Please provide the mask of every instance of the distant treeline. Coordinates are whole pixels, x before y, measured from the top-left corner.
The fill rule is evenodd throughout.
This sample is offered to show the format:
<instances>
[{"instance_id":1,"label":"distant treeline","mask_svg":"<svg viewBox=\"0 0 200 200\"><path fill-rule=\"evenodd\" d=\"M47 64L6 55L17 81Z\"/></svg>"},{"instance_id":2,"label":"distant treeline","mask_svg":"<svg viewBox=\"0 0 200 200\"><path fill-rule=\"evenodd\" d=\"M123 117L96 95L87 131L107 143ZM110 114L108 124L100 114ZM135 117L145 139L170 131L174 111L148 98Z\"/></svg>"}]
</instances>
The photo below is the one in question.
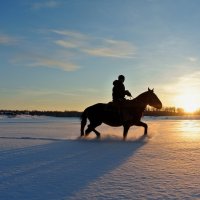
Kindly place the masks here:
<instances>
[{"instance_id":1,"label":"distant treeline","mask_svg":"<svg viewBox=\"0 0 200 200\"><path fill-rule=\"evenodd\" d=\"M144 115L149 116L181 116L190 114L191 115L200 115L200 109L196 110L195 112L189 113L185 112L183 108L169 107L163 107L163 108L159 110L151 107L147 107L144 113Z\"/></svg>"},{"instance_id":2,"label":"distant treeline","mask_svg":"<svg viewBox=\"0 0 200 200\"><path fill-rule=\"evenodd\" d=\"M83 112L75 111L41 111L33 110L35 111L21 110L0 110L0 115L6 115L12 117L16 115L23 115L40 116L44 116L61 117L80 117L82 113ZM164 107L161 109L160 110L152 108L153 107L147 107L145 111L144 112L144 116L178 116L185 115L184 111L182 108L170 107ZM199 110L192 114L200 115L200 110Z\"/></svg>"},{"instance_id":3,"label":"distant treeline","mask_svg":"<svg viewBox=\"0 0 200 200\"><path fill-rule=\"evenodd\" d=\"M163 108L159 110L151 107L147 107L144 113L145 116L180 116L186 114L184 111L185 110L181 108L171 107L163 107Z\"/></svg>"},{"instance_id":4,"label":"distant treeline","mask_svg":"<svg viewBox=\"0 0 200 200\"><path fill-rule=\"evenodd\" d=\"M32 111L22 110L24 111L20 110L0 110L0 114L3 115L12 116L10 117L17 115L23 115L40 116L44 116L61 117L80 117L82 112L74 111Z\"/></svg>"}]
</instances>

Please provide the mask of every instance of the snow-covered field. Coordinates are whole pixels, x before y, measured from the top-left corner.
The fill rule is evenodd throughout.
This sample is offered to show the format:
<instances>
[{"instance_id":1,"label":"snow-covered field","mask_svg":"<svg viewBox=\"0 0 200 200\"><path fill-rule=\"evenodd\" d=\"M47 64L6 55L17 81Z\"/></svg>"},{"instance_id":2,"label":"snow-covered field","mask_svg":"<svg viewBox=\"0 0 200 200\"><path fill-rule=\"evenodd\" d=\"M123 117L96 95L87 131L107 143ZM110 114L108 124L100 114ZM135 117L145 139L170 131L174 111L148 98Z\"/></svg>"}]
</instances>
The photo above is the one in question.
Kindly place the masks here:
<instances>
[{"instance_id":1,"label":"snow-covered field","mask_svg":"<svg viewBox=\"0 0 200 200\"><path fill-rule=\"evenodd\" d=\"M187 118L147 118L142 119L149 125L149 137L143 138L143 128L132 127L129 132L127 141L122 141L122 128L114 128L104 125L96 128L103 133L101 140L96 140L93 133L88 139L78 139L80 126L80 121L76 118L60 118L23 116L12 118L1 116L0 119L0 200L7 200L79 200L100 199L98 200L111 199L137 199L141 200L144 199L200 199L200 120Z\"/></svg>"}]
</instances>

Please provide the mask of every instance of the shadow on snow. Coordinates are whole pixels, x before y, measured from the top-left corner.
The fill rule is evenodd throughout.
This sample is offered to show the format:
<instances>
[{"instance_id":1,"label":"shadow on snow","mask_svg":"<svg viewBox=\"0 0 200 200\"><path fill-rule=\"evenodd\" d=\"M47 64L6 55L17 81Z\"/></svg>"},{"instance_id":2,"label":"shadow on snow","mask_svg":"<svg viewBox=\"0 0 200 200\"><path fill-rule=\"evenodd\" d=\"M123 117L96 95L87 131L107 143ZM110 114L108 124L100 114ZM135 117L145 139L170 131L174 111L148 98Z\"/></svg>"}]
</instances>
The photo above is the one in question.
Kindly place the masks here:
<instances>
[{"instance_id":1,"label":"shadow on snow","mask_svg":"<svg viewBox=\"0 0 200 200\"><path fill-rule=\"evenodd\" d=\"M5 164L0 165L1 176L0 174L0 198L9 199L50 199L67 199L73 196L89 184L99 178L120 166L122 164L140 148L146 143L145 138L140 138L135 141L128 141L124 142L117 139L109 139L97 140L71 140L55 141L58 139L52 139L52 143L12 150L4 151L0 152L0 162ZM27 139L38 139L36 138L24 138ZM50 138L42 138L46 140Z\"/></svg>"}]
</instances>

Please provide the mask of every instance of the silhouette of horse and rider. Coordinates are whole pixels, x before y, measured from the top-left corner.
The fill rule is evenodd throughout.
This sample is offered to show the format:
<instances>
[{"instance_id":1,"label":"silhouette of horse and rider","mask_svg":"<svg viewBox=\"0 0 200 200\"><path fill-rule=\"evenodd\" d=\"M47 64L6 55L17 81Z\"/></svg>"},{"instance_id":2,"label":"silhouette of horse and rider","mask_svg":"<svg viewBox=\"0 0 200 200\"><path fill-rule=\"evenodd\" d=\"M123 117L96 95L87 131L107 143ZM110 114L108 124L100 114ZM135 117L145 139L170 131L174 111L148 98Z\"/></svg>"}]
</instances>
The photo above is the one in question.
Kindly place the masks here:
<instances>
[{"instance_id":1,"label":"silhouette of horse and rider","mask_svg":"<svg viewBox=\"0 0 200 200\"><path fill-rule=\"evenodd\" d=\"M135 98L127 100L125 97L127 96L132 97L131 93L127 90L125 90L124 82L126 78L122 75L119 75L118 80L113 81L113 86L112 93L113 101L108 103L109 104L99 103L95 104L86 108L82 114L81 119L82 117L81 124L81 136L88 136L92 131L96 134L97 138L100 138L100 133L95 128L103 123L114 127L123 126L123 139L125 140L127 136L129 128L134 125L136 126L140 126L144 127L144 135L147 135L147 131L148 127L147 124L141 121L142 116L145 109L147 105L151 106L158 109L162 109L162 103L154 92L154 89L149 89L145 92L142 93ZM85 132L84 130L87 123L87 118L90 122Z\"/></svg>"}]
</instances>

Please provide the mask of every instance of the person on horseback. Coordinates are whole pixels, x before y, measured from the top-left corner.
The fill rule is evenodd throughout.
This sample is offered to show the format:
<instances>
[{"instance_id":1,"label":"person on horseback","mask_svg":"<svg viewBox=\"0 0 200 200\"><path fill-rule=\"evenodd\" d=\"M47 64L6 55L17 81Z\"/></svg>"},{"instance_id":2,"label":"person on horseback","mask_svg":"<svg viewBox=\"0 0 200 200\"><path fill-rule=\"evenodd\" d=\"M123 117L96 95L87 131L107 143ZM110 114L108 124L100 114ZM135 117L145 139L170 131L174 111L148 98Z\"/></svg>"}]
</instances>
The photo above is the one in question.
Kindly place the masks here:
<instances>
[{"instance_id":1,"label":"person on horseback","mask_svg":"<svg viewBox=\"0 0 200 200\"><path fill-rule=\"evenodd\" d=\"M131 93L127 90L125 90L124 81L125 81L125 77L123 75L119 75L118 78L118 80L113 81L113 87L112 92L113 102L123 102L125 99L126 101L125 96L127 96L132 97Z\"/></svg>"},{"instance_id":2,"label":"person on horseback","mask_svg":"<svg viewBox=\"0 0 200 200\"><path fill-rule=\"evenodd\" d=\"M127 109L128 109L126 105L126 100L125 96L127 96L132 97L131 93L127 90L125 90L124 81L125 81L125 77L123 75L119 75L118 78L118 80L115 80L113 83L112 95L113 99L112 105L114 106L117 111L118 115L119 115L121 120L124 121L129 121L131 116L127 115Z\"/></svg>"}]
</instances>

